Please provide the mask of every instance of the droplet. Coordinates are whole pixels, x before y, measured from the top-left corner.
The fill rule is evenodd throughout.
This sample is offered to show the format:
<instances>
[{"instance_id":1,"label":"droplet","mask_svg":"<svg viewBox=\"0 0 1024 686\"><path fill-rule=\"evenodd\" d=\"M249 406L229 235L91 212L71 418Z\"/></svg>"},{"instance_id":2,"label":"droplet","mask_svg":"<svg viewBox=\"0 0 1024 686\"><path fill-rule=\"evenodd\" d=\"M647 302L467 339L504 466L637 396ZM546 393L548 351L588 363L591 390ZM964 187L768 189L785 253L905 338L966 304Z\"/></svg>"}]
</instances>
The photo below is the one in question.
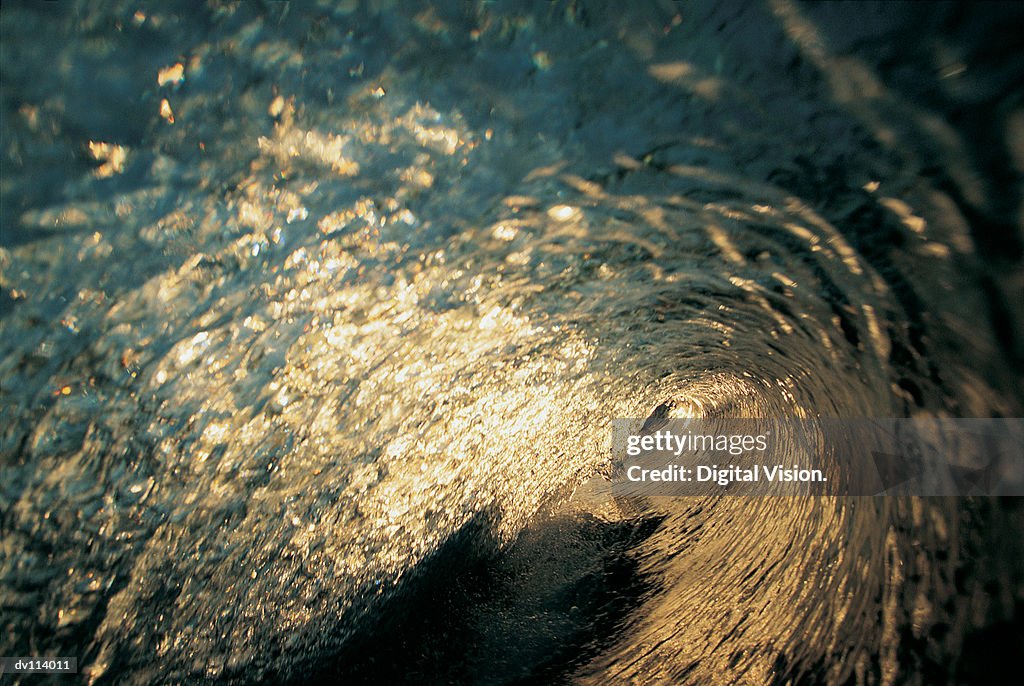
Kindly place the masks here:
<instances>
[{"instance_id":1,"label":"droplet","mask_svg":"<svg viewBox=\"0 0 1024 686\"><path fill-rule=\"evenodd\" d=\"M165 97L161 102L160 107L160 116L165 119L168 123L173 124L175 120L174 114L169 102Z\"/></svg>"},{"instance_id":2,"label":"droplet","mask_svg":"<svg viewBox=\"0 0 1024 686\"><path fill-rule=\"evenodd\" d=\"M161 87L168 84L178 85L184 80L184 65L180 62L162 69L158 72L158 85Z\"/></svg>"}]
</instances>

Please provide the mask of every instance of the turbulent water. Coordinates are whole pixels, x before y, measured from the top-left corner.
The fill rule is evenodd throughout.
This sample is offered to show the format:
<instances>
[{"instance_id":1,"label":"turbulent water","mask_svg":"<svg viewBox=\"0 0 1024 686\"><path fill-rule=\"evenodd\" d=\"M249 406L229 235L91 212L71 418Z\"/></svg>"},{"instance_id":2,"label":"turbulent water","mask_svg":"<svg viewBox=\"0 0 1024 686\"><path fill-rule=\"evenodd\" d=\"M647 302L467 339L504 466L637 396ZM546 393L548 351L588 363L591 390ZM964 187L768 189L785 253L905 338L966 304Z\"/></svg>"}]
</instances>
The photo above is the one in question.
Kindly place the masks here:
<instances>
[{"instance_id":1,"label":"turbulent water","mask_svg":"<svg viewBox=\"0 0 1024 686\"><path fill-rule=\"evenodd\" d=\"M2 186L0 459L2 655L74 655L88 683L308 681L444 683L967 683L982 678L979 645L1016 645L1024 589L1021 510L1014 500L931 498L697 498L616 500L607 496L611 420L665 410L708 417L1020 416L1021 192L1024 146L1020 61L998 11L946 6L804 6L776 0L764 4L584 3L213 3L4 5L0 15Z\"/></svg>"}]
</instances>

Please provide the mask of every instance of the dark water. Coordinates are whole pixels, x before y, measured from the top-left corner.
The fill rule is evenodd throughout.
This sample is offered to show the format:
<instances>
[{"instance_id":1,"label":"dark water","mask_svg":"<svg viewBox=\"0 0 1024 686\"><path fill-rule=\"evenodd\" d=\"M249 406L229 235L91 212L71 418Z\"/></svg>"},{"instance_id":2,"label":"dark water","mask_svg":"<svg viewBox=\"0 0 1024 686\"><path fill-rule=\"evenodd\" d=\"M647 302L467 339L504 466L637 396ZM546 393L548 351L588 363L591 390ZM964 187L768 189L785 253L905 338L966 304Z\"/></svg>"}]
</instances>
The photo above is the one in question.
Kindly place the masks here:
<instances>
[{"instance_id":1,"label":"dark water","mask_svg":"<svg viewBox=\"0 0 1024 686\"><path fill-rule=\"evenodd\" d=\"M525 683L980 683L1016 661L1024 587L1020 508L1015 500L932 498L723 498L617 501L607 495L611 419L671 412L723 417L1020 416L1024 130L1016 6L801 5L779 0L762 4L612 3L160 3L5 4L0 12L2 215L0 359L1 654L77 655L88 683L292 682Z\"/></svg>"}]
</instances>

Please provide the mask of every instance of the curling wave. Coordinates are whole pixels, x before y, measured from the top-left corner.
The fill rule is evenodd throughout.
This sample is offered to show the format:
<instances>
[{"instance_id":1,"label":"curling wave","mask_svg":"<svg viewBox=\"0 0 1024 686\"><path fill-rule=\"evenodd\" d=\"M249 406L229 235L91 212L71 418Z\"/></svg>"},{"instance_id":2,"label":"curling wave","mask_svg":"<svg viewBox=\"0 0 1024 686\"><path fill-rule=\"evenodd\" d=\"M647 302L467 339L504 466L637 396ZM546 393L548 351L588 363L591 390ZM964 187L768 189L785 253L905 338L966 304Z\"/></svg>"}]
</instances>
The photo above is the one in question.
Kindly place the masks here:
<instances>
[{"instance_id":1,"label":"curling wave","mask_svg":"<svg viewBox=\"0 0 1024 686\"><path fill-rule=\"evenodd\" d=\"M957 657L977 629L1013 618L1019 566L993 542L1020 528L1011 504L943 499L765 498L610 499L608 449L612 418L690 415L704 418L1019 414L1010 350L980 302L1001 296L999 280L985 291L972 228L953 209L971 193L950 190L922 173L921 149L951 142L861 63L827 53L812 18L782 0L747 9L694 6L693 16L639 3L628 15L573 3L528 9L440 3L424 10L216 5L201 12L168 6L146 12L118 4L105 8L4 8L5 150L15 145L22 161L5 169L2 337L2 653L77 654L90 683L297 680L511 681L569 679L581 683L931 683L962 676ZM41 77L42 30L65 36L56 63L82 65ZM953 189L973 178L954 151L938 146ZM841 90L844 75L878 88L875 105ZM766 41L754 60L749 36Z\"/></svg>"}]
</instances>

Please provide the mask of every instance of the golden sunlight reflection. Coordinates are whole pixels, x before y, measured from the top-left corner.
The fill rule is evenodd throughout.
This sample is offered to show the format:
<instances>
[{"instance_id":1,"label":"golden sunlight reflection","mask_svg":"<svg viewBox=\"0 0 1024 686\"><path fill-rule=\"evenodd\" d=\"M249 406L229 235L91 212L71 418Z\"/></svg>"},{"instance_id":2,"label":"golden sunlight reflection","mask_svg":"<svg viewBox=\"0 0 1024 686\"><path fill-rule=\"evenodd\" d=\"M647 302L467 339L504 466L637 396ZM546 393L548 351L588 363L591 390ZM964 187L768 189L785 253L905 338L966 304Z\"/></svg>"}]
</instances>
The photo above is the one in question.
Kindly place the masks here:
<instances>
[{"instance_id":1,"label":"golden sunlight reflection","mask_svg":"<svg viewBox=\"0 0 1024 686\"><path fill-rule=\"evenodd\" d=\"M184 65L180 62L162 69L158 72L158 85L162 87L169 84L174 85L180 85L184 80Z\"/></svg>"},{"instance_id":2,"label":"golden sunlight reflection","mask_svg":"<svg viewBox=\"0 0 1024 686\"><path fill-rule=\"evenodd\" d=\"M175 116L168 99L164 98L160 103L159 113L161 118L162 118L170 124L175 124Z\"/></svg>"},{"instance_id":3,"label":"golden sunlight reflection","mask_svg":"<svg viewBox=\"0 0 1024 686\"><path fill-rule=\"evenodd\" d=\"M616 466L606 444L614 417L725 419L941 411L924 401L967 378L963 413L996 406L985 380L949 338L935 343L936 326L968 338L985 295L964 300L964 316L932 317L916 279L933 269L937 294L960 295L956 258L975 257L971 219L945 189L893 179L876 169L816 167L846 109L897 156L919 159L892 114L905 103L861 63L837 58L795 2L768 0L783 39L825 77L821 141L788 140L789 115L813 104L766 87L754 61L733 79L737 55L691 44L690 15L662 2L602 35L604 5L544 4L546 18L486 1L472 12L418 9L405 18L400 3L211 3L208 28L190 45L148 38L173 36L182 10L119 10L119 37L148 47L131 109L104 113L121 91L88 71L120 42L97 41L87 56L63 45L56 76L81 68L97 85L96 110L80 111L81 88L63 98L15 100L8 157L29 159L37 146L55 190L4 185L15 237L0 248L2 378L33 393L0 393L12 474L0 489L17 547L43 531L46 554L5 575L26 581L22 604L37 598L45 629L88 631L89 679L118 682L121 660L139 645L139 682L163 679L149 663L184 665L168 681L230 678L262 657L332 651L366 626L407 581L468 535L505 554L546 535L588 588L625 557L649 587L632 589L648 623L605 618L628 639L586 656L611 681L677 681L686 668L671 651L712 655L693 674L746 674L757 682L777 678L773 634L796 646L803 618L837 641L862 611L849 589L867 578L897 577L904 563L875 526L890 513L818 500L713 498L674 504L605 500L549 524L547 507L587 480L606 484ZM948 124L912 107L909 124L949 156L963 152ZM589 535L601 550L593 571L574 562ZM711 638L728 633L751 650L726 653ZM530 608L525 625L547 626L547 609ZM569 622L591 621L592 610L564 610ZM54 559L70 572L35 578ZM836 562L846 536L857 561ZM891 229L907 250L881 245ZM19 609L18 631L39 619ZM469 45L475 59L446 63ZM1005 123L1023 139L1024 117ZM970 163L953 161L957 184Z\"/></svg>"},{"instance_id":4,"label":"golden sunlight reflection","mask_svg":"<svg viewBox=\"0 0 1024 686\"><path fill-rule=\"evenodd\" d=\"M93 173L98 178L106 178L123 172L128 155L128 147L105 142L89 141L88 145L89 151L93 159L102 163Z\"/></svg>"}]
</instances>

